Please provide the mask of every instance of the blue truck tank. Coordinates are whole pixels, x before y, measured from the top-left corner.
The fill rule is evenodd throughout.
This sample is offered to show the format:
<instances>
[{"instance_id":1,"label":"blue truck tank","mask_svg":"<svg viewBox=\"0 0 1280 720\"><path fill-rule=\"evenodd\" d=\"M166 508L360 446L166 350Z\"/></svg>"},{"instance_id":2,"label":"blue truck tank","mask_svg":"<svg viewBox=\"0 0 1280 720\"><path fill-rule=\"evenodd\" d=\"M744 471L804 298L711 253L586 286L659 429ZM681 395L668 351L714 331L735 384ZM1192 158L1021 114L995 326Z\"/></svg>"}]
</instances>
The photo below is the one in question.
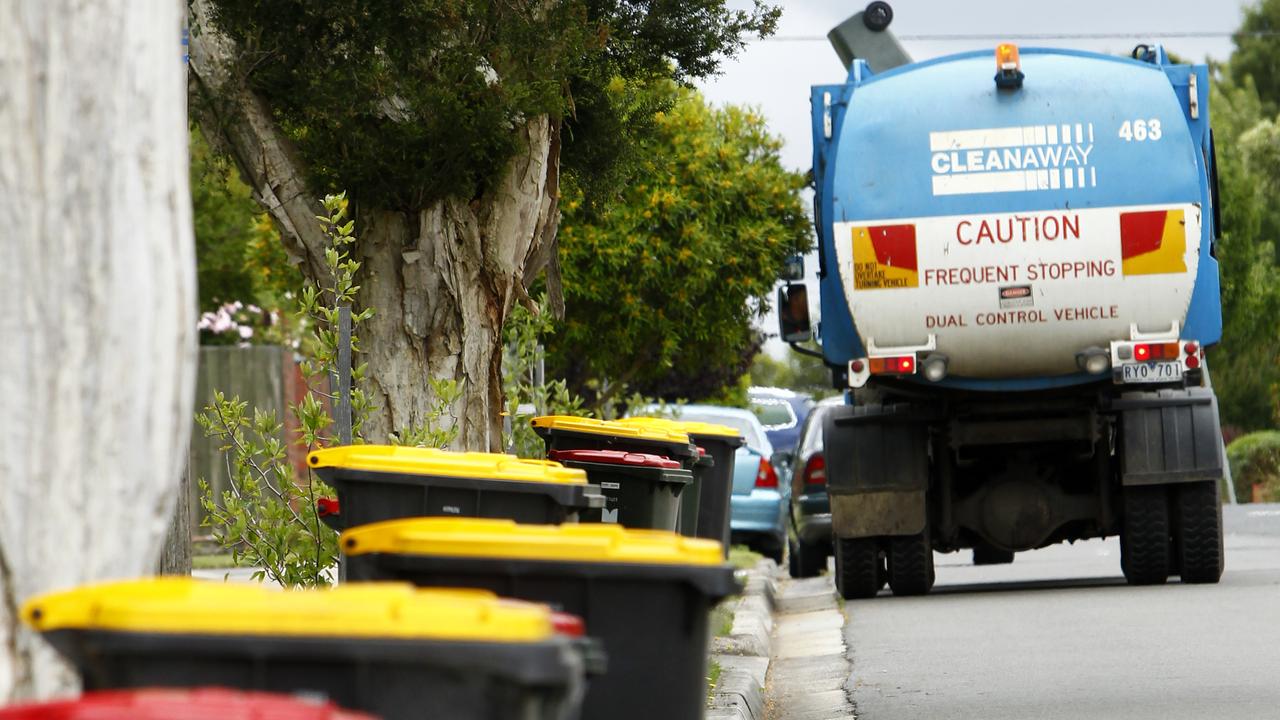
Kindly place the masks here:
<instances>
[{"instance_id":1,"label":"blue truck tank","mask_svg":"<svg viewBox=\"0 0 1280 720\"><path fill-rule=\"evenodd\" d=\"M887 30L893 11L878 0L831 32L833 43L849 70L846 83L812 88L816 228L820 239L821 347L847 403L823 415L822 428L837 588L845 598L873 597L886 582L897 596L927 593L934 582L933 553L972 549L975 564L1011 563L1017 553L1061 542L1120 535L1120 567L1129 583L1217 582L1224 568L1219 486L1223 473L1222 435L1203 350L1221 337L1221 312L1215 247L1217 206L1207 67L1172 64L1159 46L1138 46L1130 58L1008 45L911 64ZM807 337L804 294L792 285L782 292L782 335L792 341Z\"/></svg>"},{"instance_id":2,"label":"blue truck tank","mask_svg":"<svg viewBox=\"0 0 1280 720\"><path fill-rule=\"evenodd\" d=\"M1124 353L1124 343L1153 340L1192 341L1200 348L1218 341L1221 329L1217 263L1213 255L1214 233L1207 67L1170 64L1158 48L1142 60L1066 50L1030 48L1021 50L1022 86L997 88L993 52L977 51L906 65L876 75L861 59L852 62L846 83L812 88L816 220L821 244L821 340L827 362L838 366L863 358L864 371L849 373L855 387L867 381L866 359L945 357L944 386L994 390L1038 389L1096 381L1081 363L1081 352ZM1103 371L1119 371L1125 360L1116 356Z\"/></svg>"}]
</instances>

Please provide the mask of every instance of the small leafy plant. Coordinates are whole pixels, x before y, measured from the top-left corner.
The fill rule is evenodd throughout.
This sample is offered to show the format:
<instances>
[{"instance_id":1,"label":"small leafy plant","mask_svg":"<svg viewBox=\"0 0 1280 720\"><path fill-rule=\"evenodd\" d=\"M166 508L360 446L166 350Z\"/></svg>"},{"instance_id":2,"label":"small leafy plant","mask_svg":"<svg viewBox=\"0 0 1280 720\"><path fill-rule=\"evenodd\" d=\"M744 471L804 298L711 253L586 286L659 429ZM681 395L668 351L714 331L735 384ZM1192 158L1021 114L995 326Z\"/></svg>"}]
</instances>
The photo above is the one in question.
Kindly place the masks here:
<instances>
[{"instance_id":1,"label":"small leafy plant","mask_svg":"<svg viewBox=\"0 0 1280 720\"><path fill-rule=\"evenodd\" d=\"M205 521L219 545L229 550L236 565L256 567L254 579L271 581L287 587L311 587L331 585L337 560L337 534L320 520L316 500L332 493L308 468L302 478L288 459L289 442L311 450L336 443L332 407L341 400L327 389L337 369L340 340L338 327L341 310L352 305L359 289L354 280L361 263L352 258L354 222L346 219L347 201L344 193L323 198L324 216L316 216L330 242L324 258L329 271L329 287L306 286L299 295L300 325L312 330L302 349L310 356L301 363L308 389L301 403L290 407L300 427L296 438L284 438L283 425L274 413L248 409L247 403L219 392L196 420L206 434L220 438L231 486L218 498L205 479L200 479L201 504L209 516ZM456 420L447 413L462 391L456 382L431 380L437 403L423 424L393 434L391 441L403 445L446 447L457 438ZM370 308L351 313L352 387L350 395L353 443L362 443L361 429L374 407L362 386L368 364L353 362L359 353L358 328L375 312Z\"/></svg>"}]
</instances>

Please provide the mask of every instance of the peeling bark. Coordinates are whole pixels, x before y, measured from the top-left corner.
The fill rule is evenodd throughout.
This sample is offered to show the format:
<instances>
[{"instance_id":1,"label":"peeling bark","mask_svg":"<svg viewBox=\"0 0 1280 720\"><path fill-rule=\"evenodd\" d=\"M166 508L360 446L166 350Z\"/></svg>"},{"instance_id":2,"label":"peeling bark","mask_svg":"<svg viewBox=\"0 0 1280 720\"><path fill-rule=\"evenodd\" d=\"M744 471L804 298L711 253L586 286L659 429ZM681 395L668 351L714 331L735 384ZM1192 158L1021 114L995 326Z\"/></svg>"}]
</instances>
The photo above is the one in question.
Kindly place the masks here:
<instances>
[{"instance_id":1,"label":"peeling bark","mask_svg":"<svg viewBox=\"0 0 1280 720\"><path fill-rule=\"evenodd\" d=\"M532 305L526 290L541 271L549 271L550 309L558 314L563 307L554 252L558 220L560 128L546 116L538 116L517 129L524 149L489 192L478 198L450 198L412 214L364 207L356 208L358 255L361 262L359 307L375 309L375 316L362 327L361 343L376 411L364 427L367 439L382 441L388 433L422 423L433 404L427 378L454 379L465 389L453 413L459 424L457 447L498 451L501 447L501 385L502 327L515 302ZM206 135L220 139L280 228L282 236L311 279L326 277L323 264L324 238L313 219L320 211L317 199L306 192L306 169L286 136L273 124L266 104L234 76L235 48L206 21L201 22L203 32L192 40L192 89L204 97L198 117ZM195 15L207 18L207 0L195 1Z\"/></svg>"},{"instance_id":2,"label":"peeling bark","mask_svg":"<svg viewBox=\"0 0 1280 720\"><path fill-rule=\"evenodd\" d=\"M35 594L105 578L144 575L154 568L173 508L188 445L195 372L195 271L188 178L185 82L179 41L183 19L179 2L25 0L0 4L0 213L7 221L0 281L10 302L0 316L0 392L7 421L0 436L0 702L73 691L75 677L46 644L18 623L20 603Z\"/></svg>"}]
</instances>

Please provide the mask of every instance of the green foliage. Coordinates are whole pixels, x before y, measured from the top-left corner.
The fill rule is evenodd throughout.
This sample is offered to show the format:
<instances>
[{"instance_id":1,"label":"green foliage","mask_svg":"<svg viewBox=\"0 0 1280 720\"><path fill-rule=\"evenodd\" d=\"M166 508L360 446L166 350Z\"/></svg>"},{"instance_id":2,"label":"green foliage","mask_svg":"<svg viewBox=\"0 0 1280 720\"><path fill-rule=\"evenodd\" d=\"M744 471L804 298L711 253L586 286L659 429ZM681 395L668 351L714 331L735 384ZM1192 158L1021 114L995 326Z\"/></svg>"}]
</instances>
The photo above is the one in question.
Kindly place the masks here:
<instances>
[{"instance_id":1,"label":"green foliage","mask_svg":"<svg viewBox=\"0 0 1280 720\"><path fill-rule=\"evenodd\" d=\"M778 359L766 353L758 354L751 365L750 376L751 384L755 386L784 388L807 394L817 399L833 395L837 392L832 386L830 369L818 358L788 350L784 359ZM804 346L811 350L818 351L818 346L814 343L805 343Z\"/></svg>"},{"instance_id":2,"label":"green foliage","mask_svg":"<svg viewBox=\"0 0 1280 720\"><path fill-rule=\"evenodd\" d=\"M1280 46L1274 33L1280 33L1280 0L1263 0L1244 9L1244 19L1235 40L1236 49L1231 58L1231 67L1240 78L1251 77L1257 85L1257 89L1269 115L1280 109L1280 75L1275 71L1280 65Z\"/></svg>"},{"instance_id":3,"label":"green foliage","mask_svg":"<svg viewBox=\"0 0 1280 720\"><path fill-rule=\"evenodd\" d=\"M504 445L521 458L544 458L546 454L544 441L531 429L530 420L538 415L587 415L581 398L569 390L563 379L537 383L536 370L542 352L541 345L542 339L552 328L551 319L547 314L534 312L521 305L516 305L504 329L504 338L507 350L503 365L503 389L506 412L510 423L510 431L504 439Z\"/></svg>"},{"instance_id":4,"label":"green foliage","mask_svg":"<svg viewBox=\"0 0 1280 720\"><path fill-rule=\"evenodd\" d=\"M748 11L726 9L724 0L573 0L527 3L442 0L331 0L317 4L290 0L215 0L213 22L239 45L242 77L264 98L307 162L313 188L347 187L360 202L383 208L415 210L446 196L472 198L486 190L520 148L516 129L524 119L542 114L568 121L567 158L581 158L595 176L606 176L620 154L615 131L630 132L629 116L601 92L615 76L637 79L669 78L680 81L712 74L721 58L739 51L747 34L773 32L780 11L758 4ZM580 109L584 120L581 128L574 123Z\"/></svg>"},{"instance_id":5,"label":"green foliage","mask_svg":"<svg viewBox=\"0 0 1280 720\"><path fill-rule=\"evenodd\" d=\"M258 567L255 579L267 579L290 588L331 585L337 558L337 534L321 521L316 510L316 499L333 493L310 472L300 481L287 457L287 443L293 442L309 450L334 443L334 423L330 408L339 398L317 388L336 372L339 340L337 326L340 308L349 306L359 288L353 281L360 264L349 255L356 240L353 221L346 221L348 203L344 194L324 197L325 215L316 217L330 242L324 258L330 274L327 287L305 286L300 295L301 314L312 335L303 346L311 356L301 364L309 385L303 401L291 407L300 427L297 438L285 438L275 414L248 409L246 403L217 391L213 403L195 418L206 434L221 438L230 476L230 488L218 498L204 478L198 480L202 504L209 515L205 522L219 545L230 551L236 564ZM430 380L437 404L423 423L392 435L397 444L445 447L457 437L456 419L445 416L462 391L454 381ZM367 365L362 363L353 366L351 398L353 442L361 443L360 428L374 407L362 387ZM352 315L352 364L359 353L358 326L372 316L372 308Z\"/></svg>"},{"instance_id":6,"label":"green foliage","mask_svg":"<svg viewBox=\"0 0 1280 720\"><path fill-rule=\"evenodd\" d=\"M566 298L566 321L550 343L555 365L579 392L592 391L600 405L627 390L661 397L704 399L733 384L743 375L760 342L751 323L766 307L785 257L810 245L810 226L800 195L805 178L782 167L778 155L781 141L767 132L763 118L753 110L737 107L712 109L696 92L669 84L649 89L673 96L672 110L655 115L655 134L638 148L644 159L616 202L592 212L586 208L582 191L570 182L566 188L560 243ZM628 83L618 82L615 91L624 93Z\"/></svg>"},{"instance_id":7,"label":"green foliage","mask_svg":"<svg viewBox=\"0 0 1280 720\"><path fill-rule=\"evenodd\" d=\"M1225 71L1212 84L1212 106L1220 186L1222 225L1217 250L1221 276L1224 329L1221 344L1210 350L1209 365L1225 424L1251 430L1271 426L1280 410L1280 323L1280 271L1274 238L1280 237L1280 211L1271 200L1280 186L1280 163L1275 145L1280 142L1275 119L1264 116L1263 103L1251 79L1236 82Z\"/></svg>"},{"instance_id":8,"label":"green foliage","mask_svg":"<svg viewBox=\"0 0 1280 720\"><path fill-rule=\"evenodd\" d=\"M1262 486L1266 501L1280 501L1280 431L1269 430L1251 433L1236 439L1227 447L1227 458L1230 465L1237 498L1242 501L1248 501L1252 494L1252 486L1258 485Z\"/></svg>"},{"instance_id":9,"label":"green foliage","mask_svg":"<svg viewBox=\"0 0 1280 720\"><path fill-rule=\"evenodd\" d=\"M280 307L288 291L297 286L301 276L289 263L277 232L227 159L217 154L208 144L199 129L193 127L190 132L190 177L200 310L215 313L222 305L237 302L273 308Z\"/></svg>"},{"instance_id":10,"label":"green foliage","mask_svg":"<svg viewBox=\"0 0 1280 720\"><path fill-rule=\"evenodd\" d=\"M389 434L389 444L412 447L447 448L456 440L459 430L456 417L452 413L453 406L463 395L464 385L451 379L428 378L432 401L422 422Z\"/></svg>"},{"instance_id":11,"label":"green foliage","mask_svg":"<svg viewBox=\"0 0 1280 720\"><path fill-rule=\"evenodd\" d=\"M202 504L208 515L205 523L211 527L216 542L230 551L235 564L258 567L253 579L267 579L287 587L310 587L332 584L331 568L337 563L337 535L317 517L315 500L332 492L310 474L304 488L297 485L281 437L282 427L273 413L247 412L246 403L216 392L213 404L195 418L207 434L221 438L231 474L229 488L218 501L206 480L198 479Z\"/></svg>"}]
</instances>

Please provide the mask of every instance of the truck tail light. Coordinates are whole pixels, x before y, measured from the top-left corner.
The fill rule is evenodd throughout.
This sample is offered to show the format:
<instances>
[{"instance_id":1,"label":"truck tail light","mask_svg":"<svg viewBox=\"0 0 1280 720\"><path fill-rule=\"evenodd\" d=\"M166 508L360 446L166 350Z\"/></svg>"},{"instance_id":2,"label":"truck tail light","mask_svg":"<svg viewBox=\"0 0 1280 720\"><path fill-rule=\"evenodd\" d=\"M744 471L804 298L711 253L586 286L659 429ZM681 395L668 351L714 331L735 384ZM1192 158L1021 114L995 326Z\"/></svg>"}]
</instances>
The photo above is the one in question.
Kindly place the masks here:
<instances>
[{"instance_id":1,"label":"truck tail light","mask_svg":"<svg viewBox=\"0 0 1280 720\"><path fill-rule=\"evenodd\" d=\"M774 469L768 459L761 457L755 482L755 488L778 488L778 478Z\"/></svg>"},{"instance_id":2,"label":"truck tail light","mask_svg":"<svg viewBox=\"0 0 1280 720\"><path fill-rule=\"evenodd\" d=\"M1133 355L1135 360L1142 362L1153 360L1177 360L1180 356L1180 343L1175 342L1167 343L1146 343L1138 344L1133 347Z\"/></svg>"},{"instance_id":3,"label":"truck tail light","mask_svg":"<svg viewBox=\"0 0 1280 720\"><path fill-rule=\"evenodd\" d=\"M905 375L916 374L916 358L912 355L905 356L883 357L873 357L868 360L870 373L885 375Z\"/></svg>"},{"instance_id":4,"label":"truck tail light","mask_svg":"<svg viewBox=\"0 0 1280 720\"><path fill-rule=\"evenodd\" d=\"M803 482L805 486L825 486L827 482L827 477L825 461L823 454L819 452L811 455L804 467L802 475Z\"/></svg>"}]
</instances>

